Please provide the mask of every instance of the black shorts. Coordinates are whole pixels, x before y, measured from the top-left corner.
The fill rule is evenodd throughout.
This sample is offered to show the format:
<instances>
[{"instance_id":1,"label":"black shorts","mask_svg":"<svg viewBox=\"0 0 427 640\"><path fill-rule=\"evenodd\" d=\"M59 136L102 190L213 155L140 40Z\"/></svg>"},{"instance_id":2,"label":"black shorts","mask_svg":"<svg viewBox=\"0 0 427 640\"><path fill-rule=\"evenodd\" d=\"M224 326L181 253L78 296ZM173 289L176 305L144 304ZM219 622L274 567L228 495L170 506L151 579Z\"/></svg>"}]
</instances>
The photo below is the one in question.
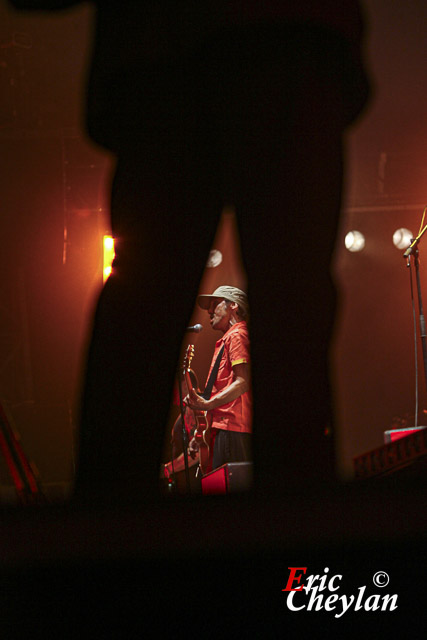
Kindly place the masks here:
<instances>
[{"instance_id":1,"label":"black shorts","mask_svg":"<svg viewBox=\"0 0 427 640\"><path fill-rule=\"evenodd\" d=\"M251 434L219 429L214 431L215 435L213 455L212 469L216 469L224 464L232 462L246 462L251 461Z\"/></svg>"}]
</instances>

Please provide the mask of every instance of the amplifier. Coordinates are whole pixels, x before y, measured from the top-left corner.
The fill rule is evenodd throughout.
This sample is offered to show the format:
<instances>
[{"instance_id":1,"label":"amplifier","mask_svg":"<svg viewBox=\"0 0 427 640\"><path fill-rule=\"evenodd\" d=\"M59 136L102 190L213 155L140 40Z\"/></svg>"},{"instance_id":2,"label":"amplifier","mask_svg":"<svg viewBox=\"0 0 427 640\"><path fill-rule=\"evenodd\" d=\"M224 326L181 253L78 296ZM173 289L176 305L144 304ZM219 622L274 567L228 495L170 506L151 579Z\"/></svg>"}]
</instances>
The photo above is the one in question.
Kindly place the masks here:
<instances>
[{"instance_id":1,"label":"amplifier","mask_svg":"<svg viewBox=\"0 0 427 640\"><path fill-rule=\"evenodd\" d=\"M225 494L233 492L240 492L250 490L252 483L252 462L238 462L236 463L227 463L202 477L201 483L202 485L202 493L206 495L219 494Z\"/></svg>"},{"instance_id":2,"label":"amplifier","mask_svg":"<svg viewBox=\"0 0 427 640\"><path fill-rule=\"evenodd\" d=\"M425 426L418 426L420 427L400 428L396 429L388 430L384 432L384 440L385 444L396 441L397 440L410 434L415 433L426 428Z\"/></svg>"}]
</instances>

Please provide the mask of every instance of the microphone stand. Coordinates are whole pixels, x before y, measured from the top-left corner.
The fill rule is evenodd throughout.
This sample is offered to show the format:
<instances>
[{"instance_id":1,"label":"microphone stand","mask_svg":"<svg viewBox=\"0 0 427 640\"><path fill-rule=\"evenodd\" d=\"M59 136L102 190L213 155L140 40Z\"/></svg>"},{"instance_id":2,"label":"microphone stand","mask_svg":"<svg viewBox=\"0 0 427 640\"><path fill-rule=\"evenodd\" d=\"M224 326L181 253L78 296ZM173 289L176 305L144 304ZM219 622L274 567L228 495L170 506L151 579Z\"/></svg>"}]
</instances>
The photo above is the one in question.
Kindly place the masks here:
<instances>
[{"instance_id":1,"label":"microphone stand","mask_svg":"<svg viewBox=\"0 0 427 640\"><path fill-rule=\"evenodd\" d=\"M191 489L189 472L188 457L188 436L187 431L185 425L185 413L183 404L182 383L181 375L179 369L178 376L178 381L179 399L181 420L182 430L182 441L184 461L185 469L187 492L191 495ZM204 328L201 324L197 324L193 326L187 327L187 331L198 333ZM185 368L184 366L183 374L185 375Z\"/></svg>"},{"instance_id":2,"label":"microphone stand","mask_svg":"<svg viewBox=\"0 0 427 640\"><path fill-rule=\"evenodd\" d=\"M410 245L404 254L404 258L407 258L407 267L410 267L410 261L412 254L414 257L414 262L415 266L418 300L420 334L422 346L425 382L427 387L427 356L426 327L422 300L419 267L419 252L418 245L421 238L427 230L427 224L420 232L416 238L412 240Z\"/></svg>"},{"instance_id":3,"label":"microphone stand","mask_svg":"<svg viewBox=\"0 0 427 640\"><path fill-rule=\"evenodd\" d=\"M190 478L189 474L188 457L188 436L187 431L185 425L185 418L184 420L185 413L183 404L182 383L181 379L181 375L178 375L178 380L179 398L181 419L182 431L182 442L184 459L187 491L189 495L191 493Z\"/></svg>"}]
</instances>

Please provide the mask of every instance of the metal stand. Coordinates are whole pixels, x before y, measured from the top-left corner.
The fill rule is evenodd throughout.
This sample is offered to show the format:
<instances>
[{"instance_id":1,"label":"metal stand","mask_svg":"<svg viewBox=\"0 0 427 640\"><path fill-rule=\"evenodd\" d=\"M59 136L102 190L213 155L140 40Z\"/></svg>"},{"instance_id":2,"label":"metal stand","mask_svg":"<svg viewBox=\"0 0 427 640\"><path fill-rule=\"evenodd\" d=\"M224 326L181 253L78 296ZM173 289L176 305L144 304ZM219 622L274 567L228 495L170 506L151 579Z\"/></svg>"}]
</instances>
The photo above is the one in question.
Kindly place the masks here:
<instances>
[{"instance_id":1,"label":"metal stand","mask_svg":"<svg viewBox=\"0 0 427 640\"><path fill-rule=\"evenodd\" d=\"M404 256L407 260L407 267L411 268L411 258L413 255L416 274L416 278L418 302L420 333L423 354L424 374L426 388L427 390L427 343L426 326L423 308L419 269L419 252L418 245L421 238L427 230L427 225L419 231L418 235L411 243L407 250L405 251Z\"/></svg>"},{"instance_id":2,"label":"metal stand","mask_svg":"<svg viewBox=\"0 0 427 640\"><path fill-rule=\"evenodd\" d=\"M188 457L188 436L185 425L185 421L184 417L185 413L183 404L182 387L182 380L181 375L178 375L178 383L179 395L180 409L182 428L182 442L184 459L186 478L187 493L191 494L190 478L189 474Z\"/></svg>"},{"instance_id":3,"label":"metal stand","mask_svg":"<svg viewBox=\"0 0 427 640\"><path fill-rule=\"evenodd\" d=\"M10 425L3 407L0 404L0 450L3 455L5 461L11 478L14 484L19 501L23 504L39 504L44 502L44 497L39 485L38 481L17 437Z\"/></svg>"}]
</instances>

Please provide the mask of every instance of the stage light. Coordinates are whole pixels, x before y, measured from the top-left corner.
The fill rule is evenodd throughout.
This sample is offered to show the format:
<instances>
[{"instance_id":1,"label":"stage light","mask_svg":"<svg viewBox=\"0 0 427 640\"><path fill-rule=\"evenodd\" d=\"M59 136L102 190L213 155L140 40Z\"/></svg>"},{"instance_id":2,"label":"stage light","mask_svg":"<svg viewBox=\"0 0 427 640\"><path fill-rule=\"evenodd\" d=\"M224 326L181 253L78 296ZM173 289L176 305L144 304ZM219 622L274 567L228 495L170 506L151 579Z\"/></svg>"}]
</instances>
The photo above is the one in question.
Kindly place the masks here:
<instances>
[{"instance_id":1,"label":"stage light","mask_svg":"<svg viewBox=\"0 0 427 640\"><path fill-rule=\"evenodd\" d=\"M393 242L394 246L400 250L406 250L412 242L413 236L411 231L405 228L399 228L394 232L393 237Z\"/></svg>"},{"instance_id":2,"label":"stage light","mask_svg":"<svg viewBox=\"0 0 427 640\"><path fill-rule=\"evenodd\" d=\"M221 263L223 258L222 253L218 250L214 249L210 251L210 252L206 267L210 268L214 268L220 265Z\"/></svg>"},{"instance_id":3,"label":"stage light","mask_svg":"<svg viewBox=\"0 0 427 640\"><path fill-rule=\"evenodd\" d=\"M103 283L107 280L110 275L112 271L112 265L114 258L115 254L114 245L114 238L108 235L104 235L103 242Z\"/></svg>"},{"instance_id":4,"label":"stage light","mask_svg":"<svg viewBox=\"0 0 427 640\"><path fill-rule=\"evenodd\" d=\"M354 230L347 233L345 237L345 245L348 251L353 252L357 252L362 251L365 246L365 238L363 234L356 230Z\"/></svg>"}]
</instances>

